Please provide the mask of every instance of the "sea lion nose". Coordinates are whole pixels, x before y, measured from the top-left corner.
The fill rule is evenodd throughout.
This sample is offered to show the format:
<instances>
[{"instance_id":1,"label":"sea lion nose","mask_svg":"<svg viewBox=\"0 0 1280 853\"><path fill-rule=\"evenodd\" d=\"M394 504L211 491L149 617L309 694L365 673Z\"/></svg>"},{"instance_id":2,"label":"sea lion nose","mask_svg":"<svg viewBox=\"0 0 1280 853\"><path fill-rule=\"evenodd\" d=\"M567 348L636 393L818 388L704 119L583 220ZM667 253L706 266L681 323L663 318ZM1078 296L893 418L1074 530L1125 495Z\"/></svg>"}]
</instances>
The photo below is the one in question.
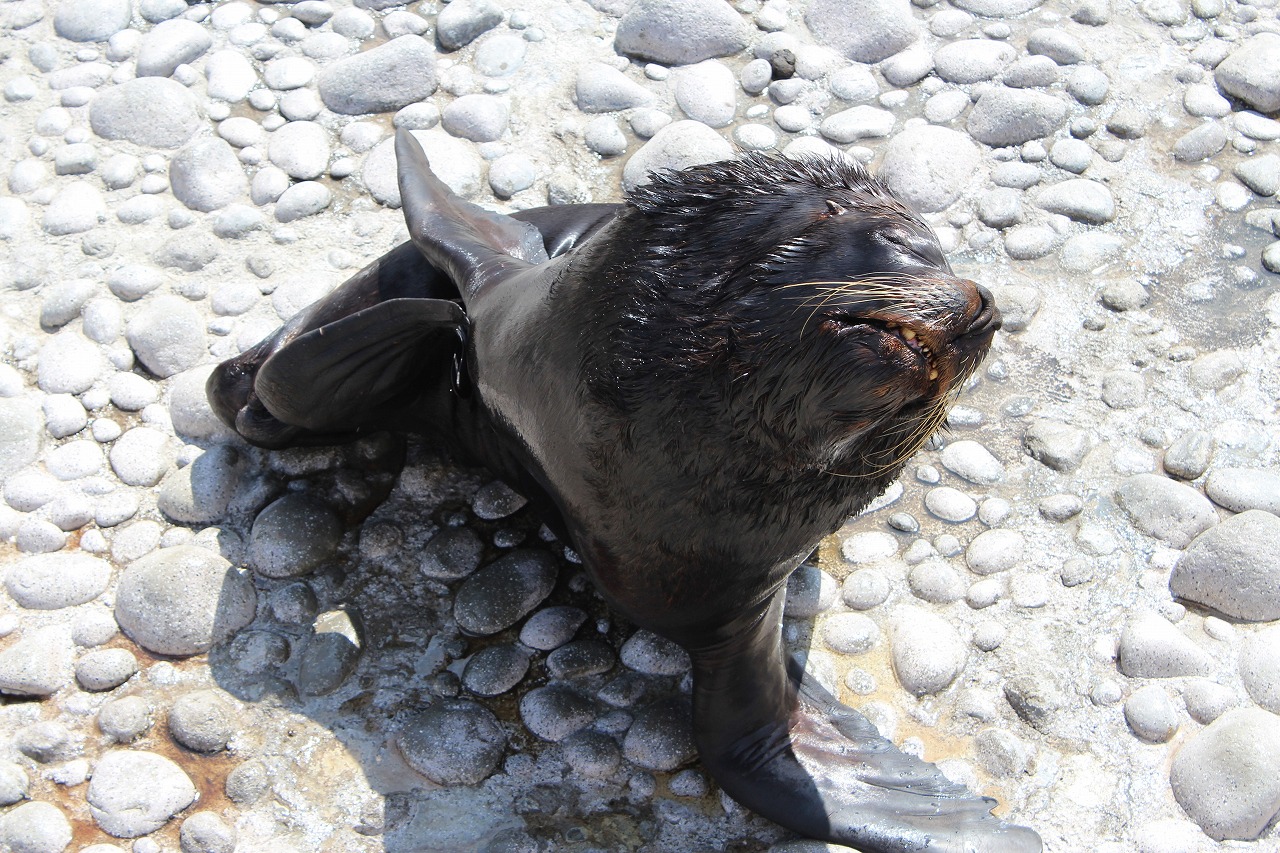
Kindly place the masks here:
<instances>
[{"instance_id":1,"label":"sea lion nose","mask_svg":"<svg viewBox=\"0 0 1280 853\"><path fill-rule=\"evenodd\" d=\"M981 331L994 333L1002 327L1002 316L996 304L993 294L985 287L977 283L973 283L980 301L979 307L969 331L972 333Z\"/></svg>"}]
</instances>

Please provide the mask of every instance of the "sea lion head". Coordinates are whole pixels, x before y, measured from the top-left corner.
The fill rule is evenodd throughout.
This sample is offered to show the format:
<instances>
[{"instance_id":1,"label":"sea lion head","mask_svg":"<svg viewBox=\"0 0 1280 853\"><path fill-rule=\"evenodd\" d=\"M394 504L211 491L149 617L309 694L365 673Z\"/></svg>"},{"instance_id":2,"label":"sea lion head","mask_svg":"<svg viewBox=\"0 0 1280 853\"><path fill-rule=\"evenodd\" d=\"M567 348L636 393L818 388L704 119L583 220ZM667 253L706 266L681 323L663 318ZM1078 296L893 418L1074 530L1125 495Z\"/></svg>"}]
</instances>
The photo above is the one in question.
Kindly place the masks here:
<instances>
[{"instance_id":1,"label":"sea lion head","mask_svg":"<svg viewBox=\"0 0 1280 853\"><path fill-rule=\"evenodd\" d=\"M632 193L622 217L628 239L615 241L601 266L603 316L592 334L601 358L588 382L601 397L632 413L660 393L676 399L672 413L757 448L786 466L852 476L891 475L942 424L948 405L987 350L1001 319L987 290L954 275L929 227L856 162L833 159L792 159L751 155L744 158L660 174ZM633 285L620 289L624 270Z\"/></svg>"}]
</instances>

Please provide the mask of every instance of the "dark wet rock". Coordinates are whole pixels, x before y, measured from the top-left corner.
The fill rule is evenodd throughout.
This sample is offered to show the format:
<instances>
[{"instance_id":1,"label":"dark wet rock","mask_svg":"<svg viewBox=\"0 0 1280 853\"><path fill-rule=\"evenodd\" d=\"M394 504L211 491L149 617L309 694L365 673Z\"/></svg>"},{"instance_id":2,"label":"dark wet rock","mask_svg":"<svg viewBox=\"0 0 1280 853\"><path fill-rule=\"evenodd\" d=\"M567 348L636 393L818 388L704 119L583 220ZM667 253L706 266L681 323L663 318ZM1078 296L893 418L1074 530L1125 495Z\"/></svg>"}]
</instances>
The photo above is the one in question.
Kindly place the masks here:
<instances>
[{"instance_id":1,"label":"dark wet rock","mask_svg":"<svg viewBox=\"0 0 1280 853\"><path fill-rule=\"evenodd\" d=\"M496 768L506 746L506 736L494 715L484 707L472 702L460 700L440 702L415 715L398 735L396 741L401 754L413 769L440 785L475 785L491 775Z\"/></svg>"},{"instance_id":2,"label":"dark wet rock","mask_svg":"<svg viewBox=\"0 0 1280 853\"><path fill-rule=\"evenodd\" d=\"M689 701L681 696L656 701L639 712L623 740L623 754L630 762L646 769L668 771L673 770L692 760L697 755L692 735L691 712Z\"/></svg>"},{"instance_id":3,"label":"dark wet rock","mask_svg":"<svg viewBox=\"0 0 1280 853\"><path fill-rule=\"evenodd\" d=\"M454 615L460 627L470 633L480 635L494 634L516 623L547 597L555 583L557 568L551 557L542 551L518 550L506 555L475 573L463 583L455 598Z\"/></svg>"}]
</instances>

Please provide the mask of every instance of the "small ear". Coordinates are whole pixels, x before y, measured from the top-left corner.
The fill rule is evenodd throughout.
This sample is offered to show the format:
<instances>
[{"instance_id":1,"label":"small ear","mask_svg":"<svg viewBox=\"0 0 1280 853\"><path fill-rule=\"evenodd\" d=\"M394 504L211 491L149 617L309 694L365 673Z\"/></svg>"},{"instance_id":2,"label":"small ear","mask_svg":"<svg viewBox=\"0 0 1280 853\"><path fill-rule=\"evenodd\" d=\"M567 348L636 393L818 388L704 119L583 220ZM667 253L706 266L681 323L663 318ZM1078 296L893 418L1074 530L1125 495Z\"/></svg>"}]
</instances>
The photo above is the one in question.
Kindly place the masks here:
<instances>
[{"instance_id":1,"label":"small ear","mask_svg":"<svg viewBox=\"0 0 1280 853\"><path fill-rule=\"evenodd\" d=\"M266 359L255 378L254 391L267 411L282 422L317 432L336 432L359 429L378 405L407 390L420 390L423 374L439 366L423 361L429 358L448 358L449 370L454 370L454 355L467 330L467 316L457 304L448 300L403 298L385 301L303 334Z\"/></svg>"},{"instance_id":2,"label":"small ear","mask_svg":"<svg viewBox=\"0 0 1280 853\"><path fill-rule=\"evenodd\" d=\"M398 178L404 216L412 240L428 261L447 272L464 294L484 282L548 260L542 236L536 227L508 216L486 210L459 197L431 171L425 152L410 132L402 128L397 131L395 146L398 164Z\"/></svg>"}]
</instances>

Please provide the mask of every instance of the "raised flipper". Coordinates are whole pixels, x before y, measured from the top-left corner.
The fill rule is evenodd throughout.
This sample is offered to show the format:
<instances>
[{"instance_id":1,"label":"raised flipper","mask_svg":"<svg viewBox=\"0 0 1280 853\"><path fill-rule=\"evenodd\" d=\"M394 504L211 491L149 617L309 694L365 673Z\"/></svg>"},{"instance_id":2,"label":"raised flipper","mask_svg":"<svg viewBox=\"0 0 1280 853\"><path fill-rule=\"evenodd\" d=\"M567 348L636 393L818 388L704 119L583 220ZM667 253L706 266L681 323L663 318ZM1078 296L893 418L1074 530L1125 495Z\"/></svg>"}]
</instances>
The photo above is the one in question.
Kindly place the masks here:
<instances>
[{"instance_id":1,"label":"raised flipper","mask_svg":"<svg viewBox=\"0 0 1280 853\"><path fill-rule=\"evenodd\" d=\"M432 172L423 148L408 130L399 129L395 141L402 206L411 239L428 261L445 272L457 284L465 304L471 295L491 284L549 259L542 235L534 225L480 207L459 197Z\"/></svg>"},{"instance_id":2,"label":"raised flipper","mask_svg":"<svg viewBox=\"0 0 1280 853\"><path fill-rule=\"evenodd\" d=\"M701 758L718 783L741 804L804 835L853 846L868 853L1037 853L1043 847L1033 830L1000 821L989 813L996 801L971 794L962 786L945 778L934 766L900 751L861 715L806 678L798 665L785 663L781 643L782 591L752 617L735 619L731 627L720 634L726 641L705 649L690 649L694 667L694 730Z\"/></svg>"}]
</instances>

